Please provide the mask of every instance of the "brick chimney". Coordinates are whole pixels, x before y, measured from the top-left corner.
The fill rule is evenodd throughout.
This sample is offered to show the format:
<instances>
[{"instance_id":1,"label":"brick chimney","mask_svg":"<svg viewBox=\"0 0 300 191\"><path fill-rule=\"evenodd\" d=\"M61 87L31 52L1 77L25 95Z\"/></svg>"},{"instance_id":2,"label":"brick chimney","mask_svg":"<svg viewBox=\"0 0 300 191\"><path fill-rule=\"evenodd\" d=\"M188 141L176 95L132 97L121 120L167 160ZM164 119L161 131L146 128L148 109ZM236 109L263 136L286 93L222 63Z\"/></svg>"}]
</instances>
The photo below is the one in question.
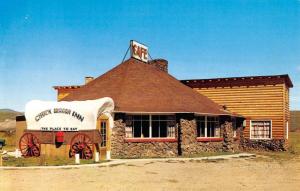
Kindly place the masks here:
<instances>
[{"instance_id":1,"label":"brick chimney","mask_svg":"<svg viewBox=\"0 0 300 191\"><path fill-rule=\"evenodd\" d=\"M152 65L163 71L168 73L168 61L164 59L155 59L148 61L148 64Z\"/></svg>"},{"instance_id":2,"label":"brick chimney","mask_svg":"<svg viewBox=\"0 0 300 191\"><path fill-rule=\"evenodd\" d=\"M94 80L94 77L93 77L87 76L89 77L85 77L85 85Z\"/></svg>"}]
</instances>

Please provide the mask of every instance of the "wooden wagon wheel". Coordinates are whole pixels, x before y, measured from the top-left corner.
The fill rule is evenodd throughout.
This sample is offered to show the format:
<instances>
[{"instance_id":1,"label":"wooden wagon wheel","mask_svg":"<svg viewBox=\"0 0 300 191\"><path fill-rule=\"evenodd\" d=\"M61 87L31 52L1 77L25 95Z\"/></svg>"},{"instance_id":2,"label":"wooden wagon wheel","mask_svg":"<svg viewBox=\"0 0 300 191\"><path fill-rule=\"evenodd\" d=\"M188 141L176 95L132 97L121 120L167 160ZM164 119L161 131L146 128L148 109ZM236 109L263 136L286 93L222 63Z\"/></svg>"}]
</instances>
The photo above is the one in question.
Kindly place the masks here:
<instances>
[{"instance_id":1,"label":"wooden wagon wheel","mask_svg":"<svg viewBox=\"0 0 300 191\"><path fill-rule=\"evenodd\" d=\"M23 134L19 141L19 148L22 154L22 156L27 157L36 157L40 156L40 145L39 141L37 137L31 133L26 133L24 134Z\"/></svg>"},{"instance_id":2,"label":"wooden wagon wheel","mask_svg":"<svg viewBox=\"0 0 300 191\"><path fill-rule=\"evenodd\" d=\"M76 155L74 154L79 154L81 159L92 159L93 155L93 143L89 136L83 133L78 133L72 138L70 146L70 151L69 153L70 157L74 157Z\"/></svg>"}]
</instances>

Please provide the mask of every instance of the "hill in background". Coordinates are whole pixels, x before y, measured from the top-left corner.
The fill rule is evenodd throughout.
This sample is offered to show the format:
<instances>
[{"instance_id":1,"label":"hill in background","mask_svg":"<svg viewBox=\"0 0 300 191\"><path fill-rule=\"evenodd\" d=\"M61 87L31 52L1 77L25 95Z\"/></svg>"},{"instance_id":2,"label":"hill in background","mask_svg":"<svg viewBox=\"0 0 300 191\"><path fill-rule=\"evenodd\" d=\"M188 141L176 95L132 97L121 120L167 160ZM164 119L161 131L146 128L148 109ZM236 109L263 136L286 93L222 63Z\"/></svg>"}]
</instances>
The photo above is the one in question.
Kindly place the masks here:
<instances>
[{"instance_id":1,"label":"hill in background","mask_svg":"<svg viewBox=\"0 0 300 191\"><path fill-rule=\"evenodd\" d=\"M300 111L290 111L290 131L300 131Z\"/></svg>"},{"instance_id":2,"label":"hill in background","mask_svg":"<svg viewBox=\"0 0 300 191\"><path fill-rule=\"evenodd\" d=\"M3 122L7 120L15 120L15 118L17 115L21 115L24 113L16 111L9 109L0 109L0 122Z\"/></svg>"},{"instance_id":3,"label":"hill in background","mask_svg":"<svg viewBox=\"0 0 300 191\"><path fill-rule=\"evenodd\" d=\"M2 131L15 130L16 126L16 122L15 120L16 116L20 115L24 115L22 114L24 113L16 111L9 109L0 109L0 131Z\"/></svg>"}]
</instances>

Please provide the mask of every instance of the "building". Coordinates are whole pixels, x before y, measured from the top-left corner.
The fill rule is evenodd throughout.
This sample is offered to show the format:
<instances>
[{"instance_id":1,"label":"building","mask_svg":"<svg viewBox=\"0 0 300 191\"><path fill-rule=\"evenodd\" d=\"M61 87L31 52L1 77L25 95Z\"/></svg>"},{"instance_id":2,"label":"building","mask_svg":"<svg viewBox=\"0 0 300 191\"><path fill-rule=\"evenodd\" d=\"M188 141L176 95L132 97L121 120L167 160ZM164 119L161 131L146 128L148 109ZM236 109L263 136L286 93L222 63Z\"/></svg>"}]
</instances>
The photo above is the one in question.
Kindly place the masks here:
<instances>
[{"instance_id":1,"label":"building","mask_svg":"<svg viewBox=\"0 0 300 191\"><path fill-rule=\"evenodd\" d=\"M114 125L111 129L104 125L101 131L105 136L106 142L110 144L111 153L112 157L122 158L151 157L168 157L180 155L190 155L205 151L215 151L232 150L239 146L238 139L234 142L232 129L230 121L237 118L240 129L242 124L242 119L237 115L233 115L214 102L185 85L167 73L167 61L160 59L149 61L147 63L131 58L106 73L82 86L57 86L53 87L58 91L58 99L62 101L87 100L94 99L101 97L110 97L115 101L114 121Z\"/></svg>"},{"instance_id":2,"label":"building","mask_svg":"<svg viewBox=\"0 0 300 191\"><path fill-rule=\"evenodd\" d=\"M203 152L232 151L250 149L263 149L277 151L285 150L288 136L289 110L289 88L293 86L287 75L277 76L246 77L238 78L225 78L202 80L187 80L179 81L168 73L168 62L163 59L148 59L148 48L138 43L131 41L131 57L97 78L85 77L85 85L59 86L53 86L57 93L57 101L83 101L94 100L105 97L113 98L114 106L113 112L108 115L98 112L94 129L101 133L101 141L96 143L93 152L98 151L102 159L119 158L162 157L173 157L181 155L188 156ZM25 117L17 117L17 137L21 136L26 127ZM54 137L49 137L51 150L45 152L52 156L57 154L59 148L54 147ZM69 147L64 147L61 152L67 154L69 149L73 147L71 143ZM48 134L40 126L40 137Z\"/></svg>"},{"instance_id":3,"label":"building","mask_svg":"<svg viewBox=\"0 0 300 191\"><path fill-rule=\"evenodd\" d=\"M239 77L227 78L203 79L181 80L182 83L192 88L201 94L206 96L215 102L221 105L229 111L242 115L246 118L245 122L244 135L245 140L254 147L260 146L269 148L273 145L280 145L288 139L289 126L290 122L289 99L289 89L293 87L293 85L288 75L276 75L274 76L261 76Z\"/></svg>"}]
</instances>

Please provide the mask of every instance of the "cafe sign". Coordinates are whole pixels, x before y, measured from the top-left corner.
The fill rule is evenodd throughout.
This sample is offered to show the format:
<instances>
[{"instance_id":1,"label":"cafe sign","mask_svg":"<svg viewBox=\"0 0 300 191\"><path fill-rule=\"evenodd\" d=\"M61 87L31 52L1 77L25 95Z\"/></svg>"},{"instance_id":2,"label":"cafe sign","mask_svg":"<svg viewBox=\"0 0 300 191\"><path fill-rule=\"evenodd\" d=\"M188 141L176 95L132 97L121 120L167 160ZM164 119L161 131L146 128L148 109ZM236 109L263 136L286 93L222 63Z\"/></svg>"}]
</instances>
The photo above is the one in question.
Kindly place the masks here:
<instances>
[{"instance_id":1,"label":"cafe sign","mask_svg":"<svg viewBox=\"0 0 300 191\"><path fill-rule=\"evenodd\" d=\"M139 60L144 62L148 62L149 55L148 52L148 47L142 44L132 40L130 42L131 57Z\"/></svg>"}]
</instances>

